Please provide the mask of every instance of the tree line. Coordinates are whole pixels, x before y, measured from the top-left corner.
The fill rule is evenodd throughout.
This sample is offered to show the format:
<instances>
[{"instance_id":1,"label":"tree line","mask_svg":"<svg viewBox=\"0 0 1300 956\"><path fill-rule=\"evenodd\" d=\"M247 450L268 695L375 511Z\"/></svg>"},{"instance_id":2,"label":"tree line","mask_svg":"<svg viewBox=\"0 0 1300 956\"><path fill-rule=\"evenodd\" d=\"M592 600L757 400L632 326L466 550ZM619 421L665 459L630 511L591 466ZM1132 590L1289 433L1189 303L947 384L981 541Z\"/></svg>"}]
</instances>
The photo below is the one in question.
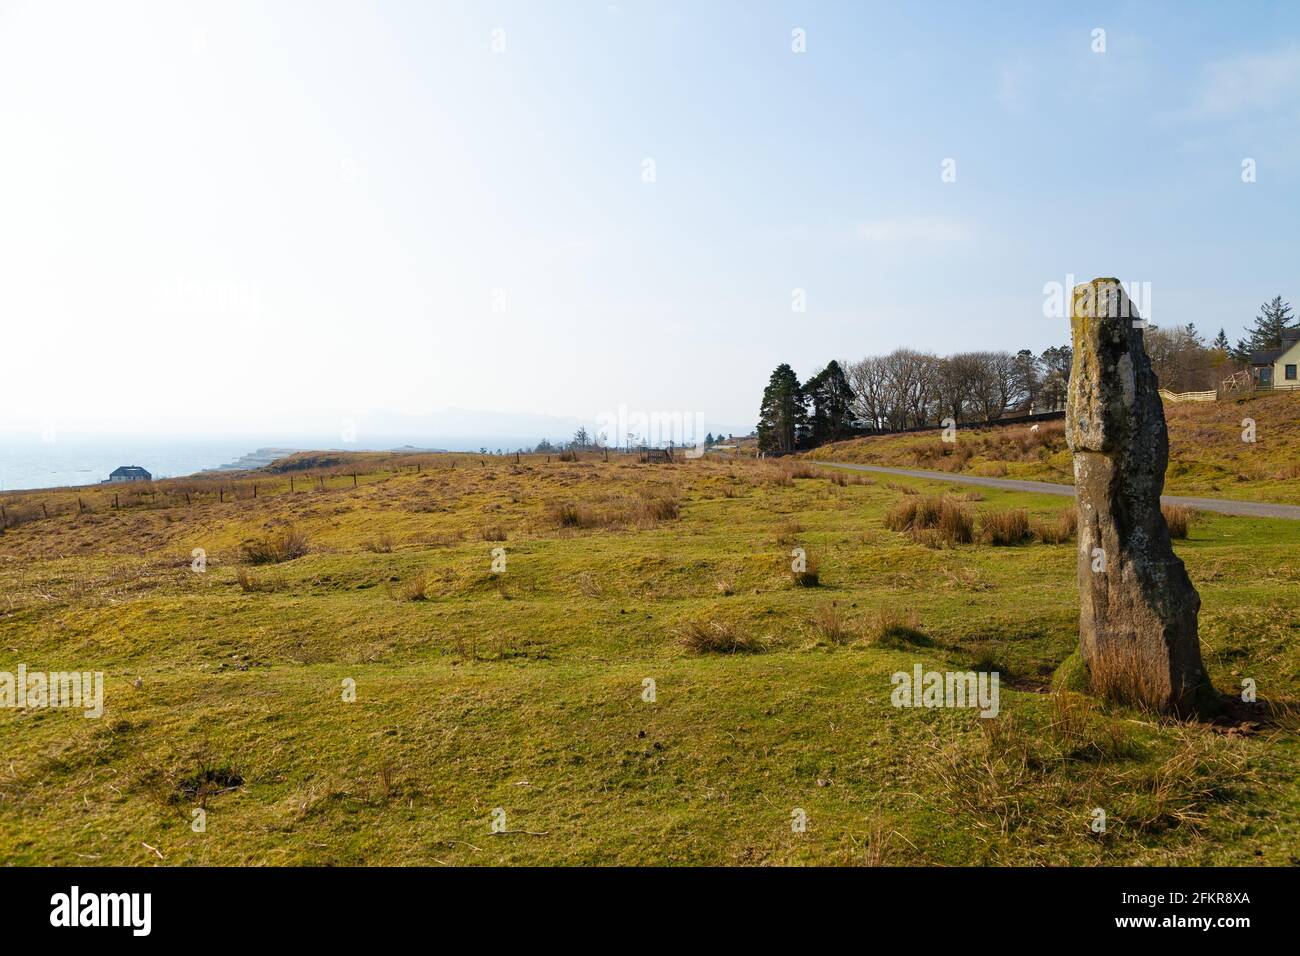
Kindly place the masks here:
<instances>
[{"instance_id":1,"label":"tree line","mask_svg":"<svg viewBox=\"0 0 1300 956\"><path fill-rule=\"evenodd\" d=\"M961 423L995 420L1009 414L1052 411L1064 408L1073 356L1071 346L1061 345L1040 352L974 351L941 356L931 352L903 349L850 362L832 361L802 384L789 364L783 363L772 372L762 397L757 432L759 450L766 453L786 453L864 434L937 426L948 419ZM1296 328L1290 305L1279 296L1265 304L1244 337L1231 347L1224 329L1208 344L1194 324L1164 329L1148 323L1143 332L1146 348L1161 386L1176 392L1214 389L1235 370L1249 366L1251 353L1279 346L1283 334Z\"/></svg>"}]
</instances>

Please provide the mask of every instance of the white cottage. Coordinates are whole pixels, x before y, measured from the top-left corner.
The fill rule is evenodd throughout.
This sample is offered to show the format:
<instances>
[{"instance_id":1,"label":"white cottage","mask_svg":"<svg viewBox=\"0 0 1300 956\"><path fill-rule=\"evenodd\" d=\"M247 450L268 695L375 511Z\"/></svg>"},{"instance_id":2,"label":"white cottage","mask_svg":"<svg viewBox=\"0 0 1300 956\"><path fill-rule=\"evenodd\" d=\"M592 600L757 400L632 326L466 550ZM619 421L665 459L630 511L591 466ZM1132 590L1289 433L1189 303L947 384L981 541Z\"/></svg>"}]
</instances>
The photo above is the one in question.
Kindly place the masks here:
<instances>
[{"instance_id":1,"label":"white cottage","mask_svg":"<svg viewBox=\"0 0 1300 956\"><path fill-rule=\"evenodd\" d=\"M1280 347L1256 352L1251 355L1252 373L1259 388L1300 388L1300 330L1291 330L1282 334Z\"/></svg>"}]
</instances>

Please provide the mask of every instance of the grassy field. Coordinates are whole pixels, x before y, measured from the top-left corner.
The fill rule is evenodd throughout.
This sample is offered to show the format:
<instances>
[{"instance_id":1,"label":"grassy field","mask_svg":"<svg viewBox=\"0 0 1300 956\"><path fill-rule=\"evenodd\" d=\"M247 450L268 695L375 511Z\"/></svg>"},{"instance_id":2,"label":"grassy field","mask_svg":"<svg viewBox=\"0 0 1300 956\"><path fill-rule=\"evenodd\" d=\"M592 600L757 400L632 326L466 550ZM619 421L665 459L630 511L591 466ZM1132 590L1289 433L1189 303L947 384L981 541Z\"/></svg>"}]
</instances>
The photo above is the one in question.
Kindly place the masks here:
<instances>
[{"instance_id":1,"label":"grassy field","mask_svg":"<svg viewBox=\"0 0 1300 956\"><path fill-rule=\"evenodd\" d=\"M1253 394L1240 399L1211 403L1167 404L1165 408L1170 438L1170 455L1165 488L1166 494L1300 504L1300 391ZM858 439L823 446L808 453L808 458L1066 483L1073 483L1072 457L1064 438L1064 422L1042 422L1035 433L1027 426L958 430L956 442L944 443L937 428L930 432ZM1255 423L1254 442L1243 441L1243 421L1249 419Z\"/></svg>"},{"instance_id":2,"label":"grassy field","mask_svg":"<svg viewBox=\"0 0 1300 956\"><path fill-rule=\"evenodd\" d=\"M293 471L118 489L54 492L0 497L9 515L0 543L0 670L103 670L107 679L104 717L56 709L0 710L0 859L13 864L1296 864L1300 845L1300 744L1286 706L1300 698L1300 523L1200 515L1176 546L1202 596L1202 647L1216 687L1234 693L1248 677L1274 706L1236 724L1174 723L1051 688L1052 673L1076 646L1074 543L981 544L993 513L1024 509L1030 519L1057 522L1063 502L1046 497L834 474L796 463L695 461L655 467L630 460L364 456L300 457ZM1001 714L891 706L891 675L919 664L934 670L998 669ZM886 517L918 492L950 494L950 504L975 519L973 543L952 545L886 529ZM806 549L809 575L790 573L794 548ZM1105 832L1091 830L1096 807L1106 811Z\"/></svg>"}]
</instances>

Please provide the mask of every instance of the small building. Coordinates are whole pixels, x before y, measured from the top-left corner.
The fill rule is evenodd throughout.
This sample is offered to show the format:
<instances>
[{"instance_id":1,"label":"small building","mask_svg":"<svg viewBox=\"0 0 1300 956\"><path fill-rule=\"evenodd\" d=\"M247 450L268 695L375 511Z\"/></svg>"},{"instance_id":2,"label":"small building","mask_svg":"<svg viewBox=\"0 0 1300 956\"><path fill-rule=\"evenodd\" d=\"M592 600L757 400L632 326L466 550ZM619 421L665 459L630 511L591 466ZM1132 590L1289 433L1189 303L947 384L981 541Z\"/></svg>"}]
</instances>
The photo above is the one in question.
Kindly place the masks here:
<instances>
[{"instance_id":1,"label":"small building","mask_svg":"<svg viewBox=\"0 0 1300 956\"><path fill-rule=\"evenodd\" d=\"M1251 353L1252 374L1257 388L1300 388L1300 330L1289 330L1282 334L1280 347Z\"/></svg>"},{"instance_id":2,"label":"small building","mask_svg":"<svg viewBox=\"0 0 1300 956\"><path fill-rule=\"evenodd\" d=\"M113 483L139 481L152 481L152 475L142 467L136 466L121 466L114 470L110 475L108 482Z\"/></svg>"}]
</instances>

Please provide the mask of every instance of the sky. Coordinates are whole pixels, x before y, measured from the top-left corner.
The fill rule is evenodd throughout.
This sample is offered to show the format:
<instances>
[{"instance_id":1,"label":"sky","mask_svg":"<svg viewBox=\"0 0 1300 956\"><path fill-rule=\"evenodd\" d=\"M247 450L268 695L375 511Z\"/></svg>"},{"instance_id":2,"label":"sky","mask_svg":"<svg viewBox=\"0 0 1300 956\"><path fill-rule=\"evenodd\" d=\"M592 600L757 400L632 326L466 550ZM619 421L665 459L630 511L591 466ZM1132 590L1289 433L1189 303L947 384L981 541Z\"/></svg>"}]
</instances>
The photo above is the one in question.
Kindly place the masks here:
<instances>
[{"instance_id":1,"label":"sky","mask_svg":"<svg viewBox=\"0 0 1300 956\"><path fill-rule=\"evenodd\" d=\"M1149 319L1237 336L1273 295L1300 302L1300 3L956 3L568 2L0 2L0 434L272 434L283 441L345 421L410 420L448 408L594 419L619 412L681 414L731 429L752 425L767 376L782 361L807 378L825 364L908 346L932 351L1043 348L1068 341L1068 320L1044 315L1045 285L1102 276L1149 284Z\"/></svg>"}]
</instances>

